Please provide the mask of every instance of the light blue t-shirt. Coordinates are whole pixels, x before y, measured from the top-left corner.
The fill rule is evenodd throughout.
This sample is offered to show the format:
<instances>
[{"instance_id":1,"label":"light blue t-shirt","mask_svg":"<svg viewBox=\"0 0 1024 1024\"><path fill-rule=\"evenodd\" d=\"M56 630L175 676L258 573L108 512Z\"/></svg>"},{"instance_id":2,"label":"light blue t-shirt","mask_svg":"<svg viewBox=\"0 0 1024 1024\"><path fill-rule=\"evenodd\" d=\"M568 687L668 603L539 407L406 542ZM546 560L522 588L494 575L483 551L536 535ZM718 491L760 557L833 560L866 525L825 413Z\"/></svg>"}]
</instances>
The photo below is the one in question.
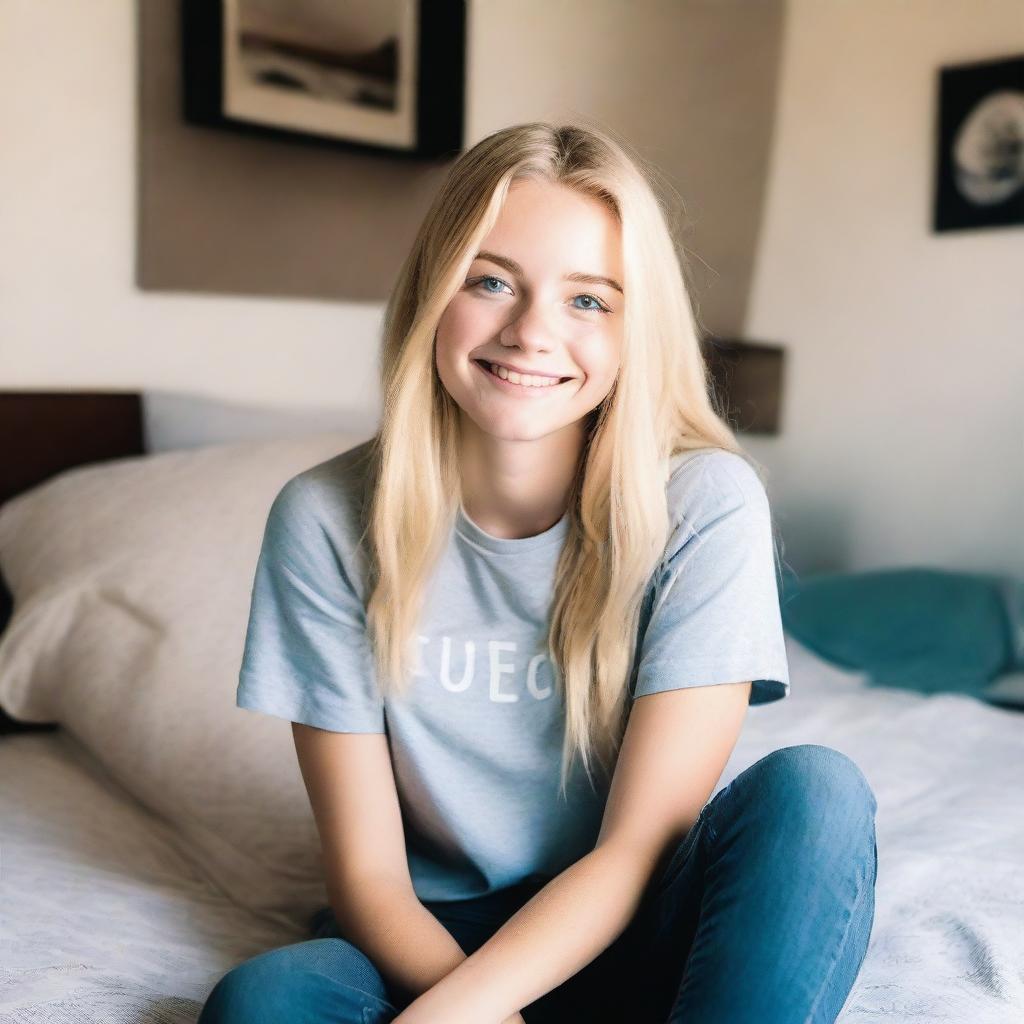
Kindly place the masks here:
<instances>
[{"instance_id":1,"label":"light blue t-shirt","mask_svg":"<svg viewBox=\"0 0 1024 1024\"><path fill-rule=\"evenodd\" d=\"M428 587L417 633L419 660L408 699L381 700L365 628L366 560L359 536L369 441L299 473L284 484L270 508L255 576L236 705L331 731L387 733L403 819L408 861L415 891L421 900L463 899L517 883L529 876L553 877L595 847L607 796L599 769L593 769L596 791L577 757L567 783L567 802L558 797L564 709L545 649L555 567L569 525L568 514L542 534L522 539L497 538L480 529L461 509L444 554ZM789 685L769 503L760 480L744 458L719 448L675 456L667 490L674 529L644 598L630 685L632 698L669 689L752 680L750 705L786 697Z\"/></svg>"}]
</instances>

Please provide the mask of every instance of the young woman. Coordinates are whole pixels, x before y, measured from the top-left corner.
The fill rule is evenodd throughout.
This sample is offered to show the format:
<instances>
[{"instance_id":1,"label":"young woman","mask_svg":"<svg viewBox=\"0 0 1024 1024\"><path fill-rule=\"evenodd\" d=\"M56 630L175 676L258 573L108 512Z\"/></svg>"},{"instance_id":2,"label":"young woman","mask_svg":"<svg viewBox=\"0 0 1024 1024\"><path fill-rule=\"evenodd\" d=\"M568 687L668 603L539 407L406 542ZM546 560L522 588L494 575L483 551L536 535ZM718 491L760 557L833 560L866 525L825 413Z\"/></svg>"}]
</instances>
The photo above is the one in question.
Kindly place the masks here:
<instances>
[{"instance_id":1,"label":"young woman","mask_svg":"<svg viewBox=\"0 0 1024 1024\"><path fill-rule=\"evenodd\" d=\"M856 979L873 924L876 865L873 792L855 762L830 747L806 743L771 751L709 799L734 748L748 706L778 700L789 692L771 514L761 478L712 403L684 277L653 171L608 132L578 124L529 123L495 132L456 160L421 228L387 307L382 365L384 415L374 438L288 480L271 506L256 574L237 703L288 720L322 844L329 904L313 917L310 939L256 956L228 972L210 993L199 1022L490 1024L512 1021L730 1024L834 1021Z\"/></svg>"}]
</instances>

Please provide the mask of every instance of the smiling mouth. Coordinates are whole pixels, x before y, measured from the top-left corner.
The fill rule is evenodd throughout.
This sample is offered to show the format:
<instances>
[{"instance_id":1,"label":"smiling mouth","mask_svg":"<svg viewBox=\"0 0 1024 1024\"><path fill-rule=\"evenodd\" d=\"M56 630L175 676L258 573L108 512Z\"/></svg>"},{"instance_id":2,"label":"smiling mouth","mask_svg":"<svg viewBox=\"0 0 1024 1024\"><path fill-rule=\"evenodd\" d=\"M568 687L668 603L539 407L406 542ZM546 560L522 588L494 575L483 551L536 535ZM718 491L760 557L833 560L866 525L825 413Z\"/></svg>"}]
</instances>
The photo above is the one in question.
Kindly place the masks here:
<instances>
[{"instance_id":1,"label":"smiling mouth","mask_svg":"<svg viewBox=\"0 0 1024 1024\"><path fill-rule=\"evenodd\" d=\"M570 377L559 378L556 383L548 385L519 385L518 383L502 377L491 370L491 363L485 360L478 359L473 361L483 370L491 376L510 384L515 384L518 386L523 386L538 390L545 390L558 386L576 378Z\"/></svg>"}]
</instances>

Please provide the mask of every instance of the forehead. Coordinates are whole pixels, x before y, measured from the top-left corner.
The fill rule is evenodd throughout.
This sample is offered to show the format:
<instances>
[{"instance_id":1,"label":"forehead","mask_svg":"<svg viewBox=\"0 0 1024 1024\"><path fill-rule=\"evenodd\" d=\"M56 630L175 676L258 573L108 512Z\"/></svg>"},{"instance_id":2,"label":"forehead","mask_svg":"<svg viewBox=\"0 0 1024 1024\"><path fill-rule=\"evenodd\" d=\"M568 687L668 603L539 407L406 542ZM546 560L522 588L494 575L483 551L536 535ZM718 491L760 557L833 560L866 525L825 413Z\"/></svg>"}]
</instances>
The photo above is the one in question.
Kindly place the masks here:
<instances>
[{"instance_id":1,"label":"forehead","mask_svg":"<svg viewBox=\"0 0 1024 1024\"><path fill-rule=\"evenodd\" d=\"M528 275L533 271L558 273L579 271L622 279L620 228L613 212L601 201L565 186L541 181L523 180L512 184L496 222L481 244L480 250L501 254L519 263Z\"/></svg>"}]
</instances>

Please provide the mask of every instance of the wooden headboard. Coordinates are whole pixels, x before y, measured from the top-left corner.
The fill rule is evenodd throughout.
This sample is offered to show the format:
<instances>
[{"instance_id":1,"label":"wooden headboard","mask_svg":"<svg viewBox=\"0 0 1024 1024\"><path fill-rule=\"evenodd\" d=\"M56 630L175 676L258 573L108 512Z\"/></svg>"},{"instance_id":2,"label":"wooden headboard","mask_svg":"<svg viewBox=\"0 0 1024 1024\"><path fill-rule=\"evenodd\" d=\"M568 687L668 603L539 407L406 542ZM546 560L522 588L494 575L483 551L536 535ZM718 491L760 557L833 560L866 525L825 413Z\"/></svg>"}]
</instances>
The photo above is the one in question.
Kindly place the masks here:
<instances>
[{"instance_id":1,"label":"wooden headboard","mask_svg":"<svg viewBox=\"0 0 1024 1024\"><path fill-rule=\"evenodd\" d=\"M88 392L2 391L0 395L0 437L10 439L0 466L0 503L69 468L115 458L145 454L141 394L137 392Z\"/></svg>"},{"instance_id":2,"label":"wooden headboard","mask_svg":"<svg viewBox=\"0 0 1024 1024\"><path fill-rule=\"evenodd\" d=\"M0 437L5 441L3 458L0 462L0 504L70 468L111 459L146 454L141 392L61 392L25 391L0 391ZM59 727L54 724L23 723L13 720L0 709L0 733L50 731ZM11 613L11 596L0 571L0 634Z\"/></svg>"}]
</instances>

